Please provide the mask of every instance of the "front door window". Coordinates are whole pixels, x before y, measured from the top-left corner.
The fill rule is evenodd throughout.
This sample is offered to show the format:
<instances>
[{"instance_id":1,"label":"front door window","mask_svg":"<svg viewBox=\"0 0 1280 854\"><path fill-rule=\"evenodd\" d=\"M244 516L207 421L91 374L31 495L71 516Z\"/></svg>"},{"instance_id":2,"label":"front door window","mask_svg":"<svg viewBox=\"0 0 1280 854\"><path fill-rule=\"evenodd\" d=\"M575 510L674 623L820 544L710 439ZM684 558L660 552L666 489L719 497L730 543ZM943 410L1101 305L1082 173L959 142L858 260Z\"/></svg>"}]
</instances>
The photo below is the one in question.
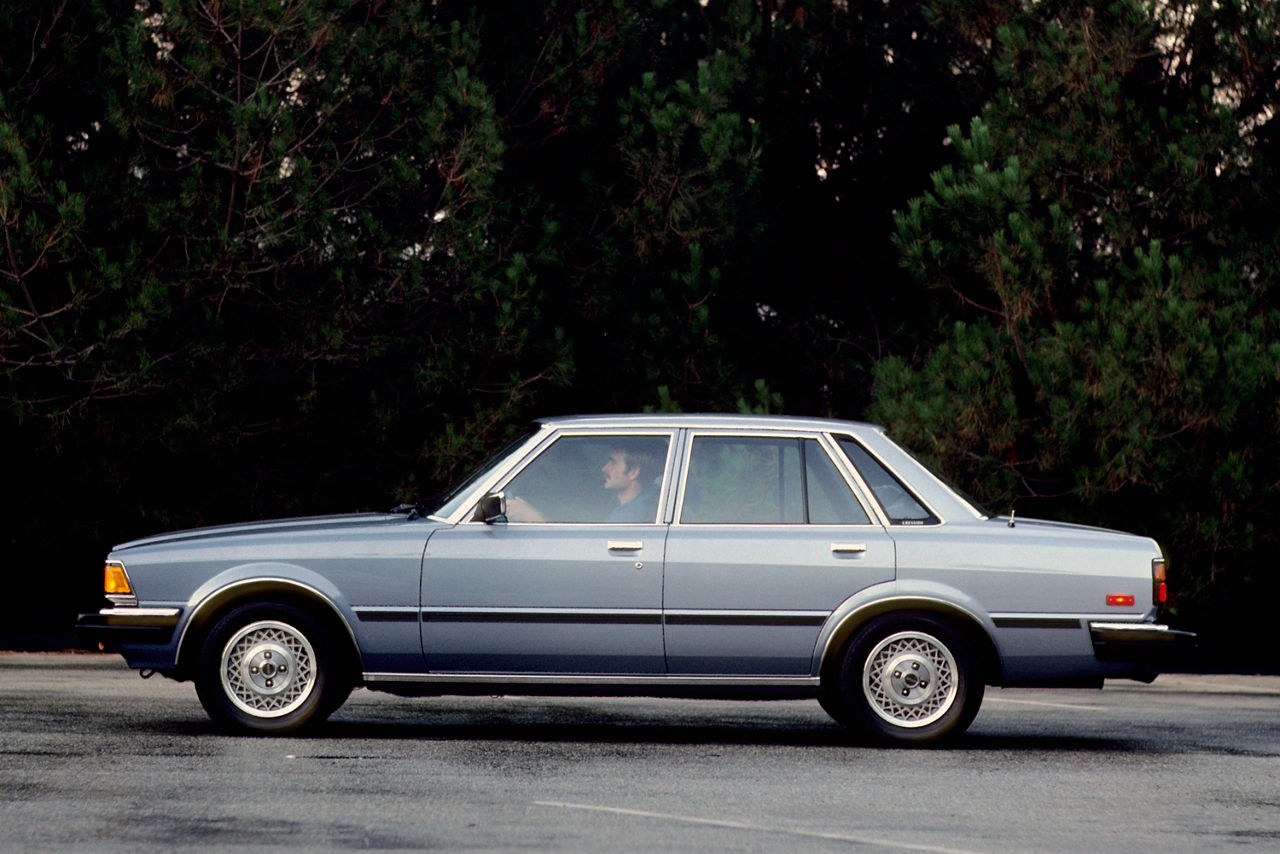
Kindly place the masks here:
<instances>
[{"instance_id":1,"label":"front door window","mask_svg":"<svg viewBox=\"0 0 1280 854\"><path fill-rule=\"evenodd\" d=\"M670 442L669 436L619 434L615 436L563 436L543 452L505 486L509 521L582 524L602 523L654 524L657 520Z\"/></svg>"}]
</instances>

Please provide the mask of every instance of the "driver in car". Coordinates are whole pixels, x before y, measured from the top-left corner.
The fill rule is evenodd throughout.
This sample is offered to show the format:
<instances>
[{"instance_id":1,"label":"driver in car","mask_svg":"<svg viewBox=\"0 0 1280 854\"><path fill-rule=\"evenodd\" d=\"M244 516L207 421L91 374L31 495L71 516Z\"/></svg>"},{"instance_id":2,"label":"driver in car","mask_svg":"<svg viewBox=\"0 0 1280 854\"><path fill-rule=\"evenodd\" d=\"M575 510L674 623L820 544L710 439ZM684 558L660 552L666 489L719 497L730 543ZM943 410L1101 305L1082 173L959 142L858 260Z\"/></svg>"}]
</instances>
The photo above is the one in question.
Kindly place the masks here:
<instances>
[{"instance_id":1,"label":"driver in car","mask_svg":"<svg viewBox=\"0 0 1280 854\"><path fill-rule=\"evenodd\" d=\"M609 523L622 524L653 523L656 519L658 498L665 456L665 442L647 443L642 439L628 441L624 439L615 444L601 470L605 478L603 486L615 496L617 502L604 521ZM509 496L506 503L507 519L514 522L543 522L548 520L534 505L518 496Z\"/></svg>"}]
</instances>

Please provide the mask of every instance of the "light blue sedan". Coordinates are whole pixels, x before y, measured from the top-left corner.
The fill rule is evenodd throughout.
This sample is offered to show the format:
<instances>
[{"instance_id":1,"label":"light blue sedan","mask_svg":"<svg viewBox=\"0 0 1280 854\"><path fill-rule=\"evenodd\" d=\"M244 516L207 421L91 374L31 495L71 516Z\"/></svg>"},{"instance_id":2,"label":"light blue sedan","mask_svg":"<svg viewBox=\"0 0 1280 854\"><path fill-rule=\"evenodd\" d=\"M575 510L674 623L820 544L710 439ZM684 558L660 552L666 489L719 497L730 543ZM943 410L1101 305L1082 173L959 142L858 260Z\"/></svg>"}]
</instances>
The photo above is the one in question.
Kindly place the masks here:
<instances>
[{"instance_id":1,"label":"light blue sedan","mask_svg":"<svg viewBox=\"0 0 1280 854\"><path fill-rule=\"evenodd\" d=\"M833 717L875 741L929 743L963 732L976 715L987 685L1100 686L1104 678L1150 679L1194 645L1194 637L1156 622L1166 591L1164 555L1152 539L1098 528L989 515L947 485L871 424L755 415L566 416L539 421L430 507L207 528L146 538L116 546L105 561L104 588L110 606L79 618L81 632L121 653L132 667L192 681L211 719L233 730L280 734L317 724L341 705L355 686L401 694L565 694L817 699Z\"/></svg>"}]
</instances>

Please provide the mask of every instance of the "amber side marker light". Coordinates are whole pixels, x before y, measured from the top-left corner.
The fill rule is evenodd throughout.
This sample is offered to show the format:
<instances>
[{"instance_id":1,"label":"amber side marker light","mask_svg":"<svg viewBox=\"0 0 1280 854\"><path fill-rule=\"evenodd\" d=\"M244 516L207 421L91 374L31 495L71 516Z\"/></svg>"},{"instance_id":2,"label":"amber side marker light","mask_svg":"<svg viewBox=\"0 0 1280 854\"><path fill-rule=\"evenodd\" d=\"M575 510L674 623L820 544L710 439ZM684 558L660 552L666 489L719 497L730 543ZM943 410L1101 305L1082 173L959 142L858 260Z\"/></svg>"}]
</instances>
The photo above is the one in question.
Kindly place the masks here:
<instances>
[{"instance_id":1,"label":"amber side marker light","mask_svg":"<svg viewBox=\"0 0 1280 854\"><path fill-rule=\"evenodd\" d=\"M104 566L104 593L110 595L129 595L133 593L128 577L122 564L110 562Z\"/></svg>"},{"instance_id":2,"label":"amber side marker light","mask_svg":"<svg viewBox=\"0 0 1280 854\"><path fill-rule=\"evenodd\" d=\"M1106 596L1106 605L1114 607L1126 607L1133 606L1136 601L1136 597L1131 594L1112 594Z\"/></svg>"}]
</instances>

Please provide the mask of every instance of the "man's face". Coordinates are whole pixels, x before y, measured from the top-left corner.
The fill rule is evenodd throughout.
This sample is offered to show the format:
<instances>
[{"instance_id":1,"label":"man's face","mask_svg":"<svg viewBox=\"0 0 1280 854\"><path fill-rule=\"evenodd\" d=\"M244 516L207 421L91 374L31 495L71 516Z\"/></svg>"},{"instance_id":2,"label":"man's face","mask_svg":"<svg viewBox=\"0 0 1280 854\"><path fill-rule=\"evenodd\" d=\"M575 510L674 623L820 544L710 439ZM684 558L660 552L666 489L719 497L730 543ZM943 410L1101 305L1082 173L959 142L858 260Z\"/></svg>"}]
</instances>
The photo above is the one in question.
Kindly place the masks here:
<instances>
[{"instance_id":1,"label":"man's face","mask_svg":"<svg viewBox=\"0 0 1280 854\"><path fill-rule=\"evenodd\" d=\"M617 449L611 453L609 461L605 463L602 469L606 479L604 485L607 490L620 491L630 486L638 476L639 472L638 468L628 469L625 452Z\"/></svg>"}]
</instances>

